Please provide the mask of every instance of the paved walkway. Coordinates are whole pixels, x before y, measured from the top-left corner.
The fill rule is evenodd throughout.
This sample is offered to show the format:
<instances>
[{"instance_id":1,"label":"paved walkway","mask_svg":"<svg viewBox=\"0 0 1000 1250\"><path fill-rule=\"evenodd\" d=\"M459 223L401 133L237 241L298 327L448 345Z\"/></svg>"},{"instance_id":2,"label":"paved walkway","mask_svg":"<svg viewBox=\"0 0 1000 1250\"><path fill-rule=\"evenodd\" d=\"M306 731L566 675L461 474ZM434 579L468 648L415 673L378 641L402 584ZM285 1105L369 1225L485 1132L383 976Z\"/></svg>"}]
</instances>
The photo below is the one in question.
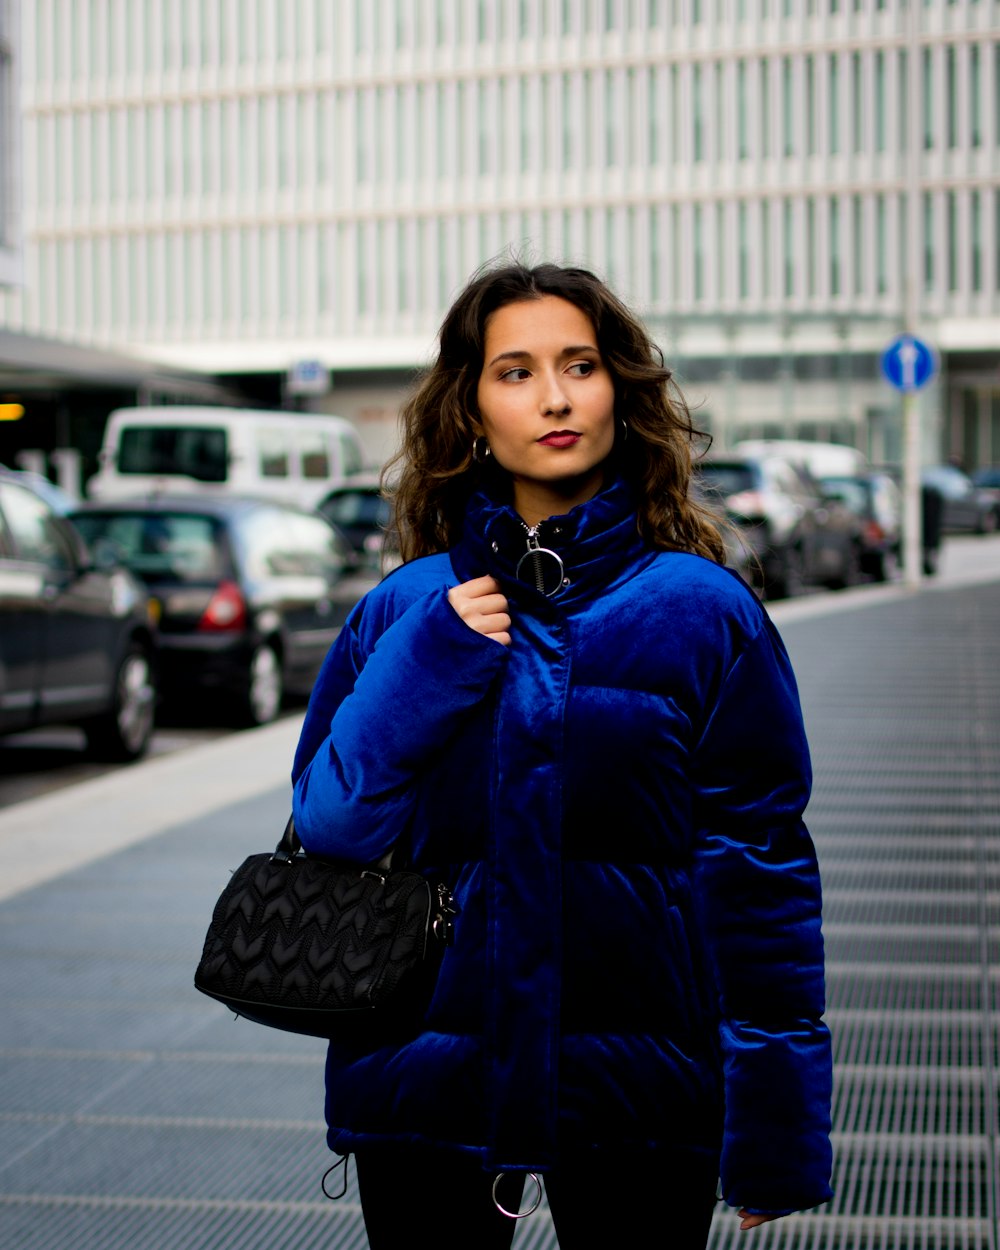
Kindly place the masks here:
<instances>
[{"instance_id":1,"label":"paved walkway","mask_svg":"<svg viewBox=\"0 0 1000 1250\"><path fill-rule=\"evenodd\" d=\"M0 1247L4 1250L345 1250L367 1246L353 1188L340 1204L323 1200L322 1043L237 1022L190 987L210 908L231 866L278 835L290 802L287 775L297 720L145 763L0 812ZM809 814L824 873L832 1029L837 1063L835 1200L817 1212L791 1217L750 1234L756 1248L864 1250L997 1250L997 1043L1000 918L1000 557L999 542L974 548L970 567L917 593L894 587L776 605L772 611L796 665L816 766L816 790ZM516 1250L556 1245L544 1208L517 1230ZM748 1245L728 1209L715 1222L713 1247Z\"/></svg>"}]
</instances>

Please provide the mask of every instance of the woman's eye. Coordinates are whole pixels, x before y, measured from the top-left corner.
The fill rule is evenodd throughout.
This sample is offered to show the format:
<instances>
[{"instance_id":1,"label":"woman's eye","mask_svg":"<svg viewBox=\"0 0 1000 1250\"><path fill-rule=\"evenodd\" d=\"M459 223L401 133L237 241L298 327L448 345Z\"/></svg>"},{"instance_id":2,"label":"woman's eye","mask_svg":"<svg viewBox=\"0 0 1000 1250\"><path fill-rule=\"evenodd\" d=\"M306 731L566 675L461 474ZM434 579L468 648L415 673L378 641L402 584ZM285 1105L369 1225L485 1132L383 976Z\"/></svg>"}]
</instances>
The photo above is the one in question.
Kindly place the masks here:
<instances>
[{"instance_id":1,"label":"woman's eye","mask_svg":"<svg viewBox=\"0 0 1000 1250\"><path fill-rule=\"evenodd\" d=\"M504 371L500 376L500 381L519 381L523 380L529 376L529 371L521 367L517 367Z\"/></svg>"},{"instance_id":2,"label":"woman's eye","mask_svg":"<svg viewBox=\"0 0 1000 1250\"><path fill-rule=\"evenodd\" d=\"M569 372L574 376L585 377L593 373L596 367L594 363L590 361L579 361L573 363L569 368Z\"/></svg>"}]
</instances>

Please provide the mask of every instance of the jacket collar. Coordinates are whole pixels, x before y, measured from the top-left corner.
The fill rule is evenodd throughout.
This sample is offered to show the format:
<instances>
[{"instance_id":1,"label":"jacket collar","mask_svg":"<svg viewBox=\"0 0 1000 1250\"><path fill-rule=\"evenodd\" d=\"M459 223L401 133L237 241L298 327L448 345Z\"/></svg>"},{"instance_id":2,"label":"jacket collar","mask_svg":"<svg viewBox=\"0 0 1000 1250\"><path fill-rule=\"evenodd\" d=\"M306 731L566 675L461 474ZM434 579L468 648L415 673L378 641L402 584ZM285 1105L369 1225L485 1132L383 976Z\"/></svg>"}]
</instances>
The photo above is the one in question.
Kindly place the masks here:
<instances>
[{"instance_id":1,"label":"jacket collar","mask_svg":"<svg viewBox=\"0 0 1000 1250\"><path fill-rule=\"evenodd\" d=\"M563 563L563 581L550 596L536 590L530 567L518 566L529 547L527 526L510 506L481 491L470 499L461 538L450 553L454 571L461 581L489 573L498 579L509 597L538 604L563 605L587 598L632 574L656 557L644 543L638 531L636 509L631 487L619 478L591 499L563 515L550 517L539 525L536 532L539 545L556 553Z\"/></svg>"}]
</instances>

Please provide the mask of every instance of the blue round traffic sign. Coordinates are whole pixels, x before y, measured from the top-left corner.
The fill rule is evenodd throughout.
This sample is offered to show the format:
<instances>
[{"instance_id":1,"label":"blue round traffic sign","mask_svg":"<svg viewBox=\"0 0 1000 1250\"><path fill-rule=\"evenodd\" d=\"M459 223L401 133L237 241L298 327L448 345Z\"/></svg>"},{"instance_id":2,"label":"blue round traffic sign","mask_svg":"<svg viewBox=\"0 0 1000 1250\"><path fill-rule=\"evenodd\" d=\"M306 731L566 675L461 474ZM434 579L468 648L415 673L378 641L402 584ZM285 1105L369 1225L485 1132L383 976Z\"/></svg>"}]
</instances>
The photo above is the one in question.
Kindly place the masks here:
<instances>
[{"instance_id":1,"label":"blue round traffic sign","mask_svg":"<svg viewBox=\"0 0 1000 1250\"><path fill-rule=\"evenodd\" d=\"M896 389L903 392L912 392L920 389L930 381L937 369L937 360L934 351L925 341L908 334L904 334L897 337L884 352L881 358L881 369L888 382Z\"/></svg>"}]
</instances>

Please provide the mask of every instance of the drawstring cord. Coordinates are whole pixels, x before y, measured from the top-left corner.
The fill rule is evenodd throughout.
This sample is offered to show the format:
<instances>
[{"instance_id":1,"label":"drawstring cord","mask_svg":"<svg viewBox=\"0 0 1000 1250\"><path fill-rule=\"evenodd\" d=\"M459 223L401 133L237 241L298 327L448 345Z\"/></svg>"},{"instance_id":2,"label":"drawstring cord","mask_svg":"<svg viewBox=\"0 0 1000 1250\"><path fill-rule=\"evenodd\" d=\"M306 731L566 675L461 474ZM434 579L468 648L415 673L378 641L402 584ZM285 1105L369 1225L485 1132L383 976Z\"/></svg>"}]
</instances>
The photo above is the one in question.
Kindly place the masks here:
<instances>
[{"instance_id":1,"label":"drawstring cord","mask_svg":"<svg viewBox=\"0 0 1000 1250\"><path fill-rule=\"evenodd\" d=\"M344 1197L347 1190L347 1165L349 1158L349 1154L345 1154L334 1164L329 1167L322 1177L321 1186L322 1191L327 1198L334 1201ZM338 1193L331 1193L327 1186L327 1179L339 1168L343 1168L342 1187Z\"/></svg>"}]
</instances>

